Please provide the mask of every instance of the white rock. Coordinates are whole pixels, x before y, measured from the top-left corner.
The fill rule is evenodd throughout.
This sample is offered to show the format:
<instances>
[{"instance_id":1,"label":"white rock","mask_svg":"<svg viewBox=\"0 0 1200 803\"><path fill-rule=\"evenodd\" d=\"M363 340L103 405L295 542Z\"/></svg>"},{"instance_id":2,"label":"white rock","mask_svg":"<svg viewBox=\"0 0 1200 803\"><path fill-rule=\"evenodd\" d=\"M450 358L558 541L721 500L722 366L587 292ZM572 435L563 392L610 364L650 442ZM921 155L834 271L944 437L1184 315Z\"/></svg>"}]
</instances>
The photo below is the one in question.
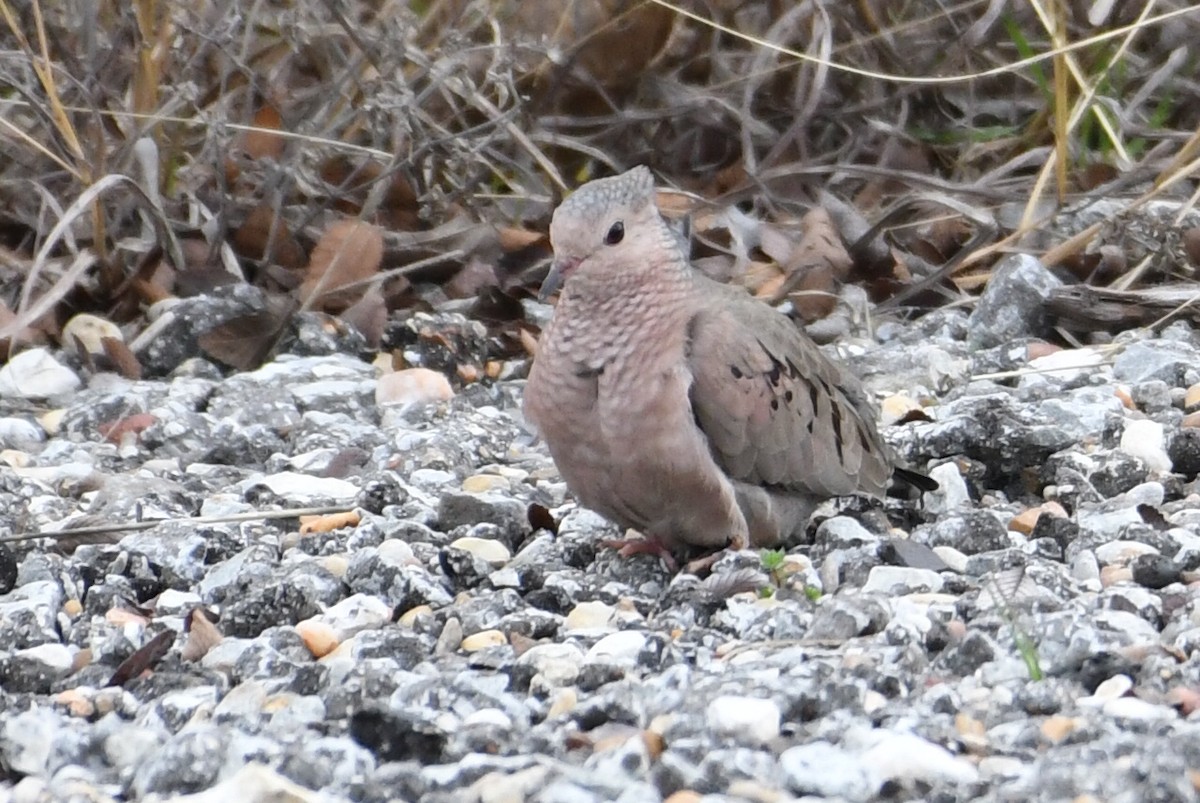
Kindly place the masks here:
<instances>
[{"instance_id":1,"label":"white rock","mask_svg":"<svg viewBox=\"0 0 1200 803\"><path fill-rule=\"evenodd\" d=\"M1118 699L1126 695L1134 686L1133 680L1128 675L1117 674L1100 683L1092 696L1079 698L1077 701L1079 705L1085 707L1101 707L1107 703Z\"/></svg>"},{"instance_id":2,"label":"white rock","mask_svg":"<svg viewBox=\"0 0 1200 803\"><path fill-rule=\"evenodd\" d=\"M0 418L0 448L9 448L28 449L44 441L46 432L36 424L23 418L11 417Z\"/></svg>"},{"instance_id":3,"label":"white rock","mask_svg":"<svg viewBox=\"0 0 1200 803\"><path fill-rule=\"evenodd\" d=\"M959 573L965 573L969 562L969 557L964 553L950 546L944 545L940 545L932 548L932 550L946 565L950 569Z\"/></svg>"},{"instance_id":4,"label":"white rock","mask_svg":"<svg viewBox=\"0 0 1200 803\"><path fill-rule=\"evenodd\" d=\"M103 342L104 338L110 338L124 343L123 334L118 326L109 320L85 313L74 315L64 326L61 335L61 340L65 348L77 349L92 355L100 355L105 353Z\"/></svg>"},{"instance_id":5,"label":"white rock","mask_svg":"<svg viewBox=\"0 0 1200 803\"><path fill-rule=\"evenodd\" d=\"M1098 350L1088 348L1064 349L1029 361L1029 367L1038 373L1024 374L1020 379L1020 386L1042 384L1051 379L1069 382L1085 374L1093 374L1096 368L1103 364L1105 357Z\"/></svg>"},{"instance_id":6,"label":"white rock","mask_svg":"<svg viewBox=\"0 0 1200 803\"><path fill-rule=\"evenodd\" d=\"M866 582L862 590L866 593L905 594L922 591L941 591L944 582L938 572L927 569L891 566L875 566L870 571Z\"/></svg>"},{"instance_id":7,"label":"white rock","mask_svg":"<svg viewBox=\"0 0 1200 803\"><path fill-rule=\"evenodd\" d=\"M244 480L237 486L241 492L256 486L263 486L279 497L304 504L316 498L332 500L334 504L350 503L357 497L358 487L355 483L331 477L317 477L286 471L270 475Z\"/></svg>"},{"instance_id":8,"label":"white rock","mask_svg":"<svg viewBox=\"0 0 1200 803\"><path fill-rule=\"evenodd\" d=\"M547 687L560 687L574 684L578 676L585 654L576 646L569 644L548 643L532 646L516 660L518 665L532 666Z\"/></svg>"},{"instance_id":9,"label":"white rock","mask_svg":"<svg viewBox=\"0 0 1200 803\"><path fill-rule=\"evenodd\" d=\"M971 504L969 491L956 463L952 461L935 466L929 473L930 477L938 482L939 486L937 490L923 493L924 508L932 514L937 514L966 507Z\"/></svg>"},{"instance_id":10,"label":"white rock","mask_svg":"<svg viewBox=\"0 0 1200 803\"><path fill-rule=\"evenodd\" d=\"M620 665L621 666L633 666L637 664L638 657L647 644L647 637L644 632L636 630L624 630L613 633L602 638L588 651L585 657L585 661Z\"/></svg>"},{"instance_id":11,"label":"white rock","mask_svg":"<svg viewBox=\"0 0 1200 803\"><path fill-rule=\"evenodd\" d=\"M866 748L861 756L862 761L884 779L900 782L917 781L932 785L943 783L973 783L978 780L979 772L969 760L954 755L943 747L914 734L861 728L847 734L848 741L861 743Z\"/></svg>"},{"instance_id":12,"label":"white rock","mask_svg":"<svg viewBox=\"0 0 1200 803\"><path fill-rule=\"evenodd\" d=\"M1114 540L1100 545L1095 550L1095 557L1103 565L1124 565L1129 563L1135 558L1141 555L1152 554L1158 554L1159 550L1151 545L1136 541L1120 540Z\"/></svg>"},{"instance_id":13,"label":"white rock","mask_svg":"<svg viewBox=\"0 0 1200 803\"><path fill-rule=\"evenodd\" d=\"M780 755L779 762L790 790L802 795L812 795L822 798L843 798L850 801L866 801L873 797L881 785L881 779L857 757L826 741L816 741L789 748Z\"/></svg>"},{"instance_id":14,"label":"white rock","mask_svg":"<svg viewBox=\"0 0 1200 803\"><path fill-rule=\"evenodd\" d=\"M402 566L412 564L415 558L412 548L408 543L396 538L383 540L377 548L377 553L381 561L388 565L395 566Z\"/></svg>"},{"instance_id":15,"label":"white rock","mask_svg":"<svg viewBox=\"0 0 1200 803\"><path fill-rule=\"evenodd\" d=\"M1016 758L1005 756L987 756L980 759L978 767L981 775L986 779L1011 779L1020 778L1031 772L1033 766Z\"/></svg>"},{"instance_id":16,"label":"white rock","mask_svg":"<svg viewBox=\"0 0 1200 803\"><path fill-rule=\"evenodd\" d=\"M511 559L511 554L508 548L499 540L469 536L465 536L455 540L449 546L466 551L495 567L502 566Z\"/></svg>"},{"instance_id":17,"label":"white rock","mask_svg":"<svg viewBox=\"0 0 1200 803\"><path fill-rule=\"evenodd\" d=\"M213 713L214 719L245 720L253 721L262 713L266 704L268 693L266 687L260 682L256 680L245 680L234 687L222 697L215 707Z\"/></svg>"},{"instance_id":18,"label":"white rock","mask_svg":"<svg viewBox=\"0 0 1200 803\"><path fill-rule=\"evenodd\" d=\"M402 407L446 401L454 396L454 392L447 378L439 372L425 368L410 368L381 376L376 386L376 405L381 406L397 405Z\"/></svg>"},{"instance_id":19,"label":"white rock","mask_svg":"<svg viewBox=\"0 0 1200 803\"><path fill-rule=\"evenodd\" d=\"M22 352L11 358L0 370L0 397L13 397L29 399L42 399L69 393L80 387L81 381L74 372L57 362L46 348L34 348Z\"/></svg>"},{"instance_id":20,"label":"white rock","mask_svg":"<svg viewBox=\"0 0 1200 803\"><path fill-rule=\"evenodd\" d=\"M1084 549L1080 551L1071 562L1071 575L1077 582L1100 582L1100 571L1098 558L1093 551Z\"/></svg>"},{"instance_id":21,"label":"white rock","mask_svg":"<svg viewBox=\"0 0 1200 803\"><path fill-rule=\"evenodd\" d=\"M1135 697L1122 697L1109 701L1103 705L1102 711L1105 715L1117 719L1123 719L1149 721L1158 720L1176 720L1179 716L1175 710L1166 706L1157 705Z\"/></svg>"},{"instance_id":22,"label":"white rock","mask_svg":"<svg viewBox=\"0 0 1200 803\"><path fill-rule=\"evenodd\" d=\"M37 708L12 715L4 723L0 735L0 747L5 757L5 763L10 770L23 774L48 776L48 764L54 752L53 745L56 737L66 725L58 713L48 708Z\"/></svg>"},{"instance_id":23,"label":"white rock","mask_svg":"<svg viewBox=\"0 0 1200 803\"><path fill-rule=\"evenodd\" d=\"M1127 421L1121 438L1120 449L1131 456L1139 459L1152 471L1171 472L1173 463L1165 449L1164 429L1162 424L1148 419L1137 419Z\"/></svg>"},{"instance_id":24,"label":"white rock","mask_svg":"<svg viewBox=\"0 0 1200 803\"><path fill-rule=\"evenodd\" d=\"M358 593L344 599L327 609L318 617L332 627L341 641L360 631L382 627L390 621L393 613L392 608L382 599L376 596Z\"/></svg>"},{"instance_id":25,"label":"white rock","mask_svg":"<svg viewBox=\"0 0 1200 803\"><path fill-rule=\"evenodd\" d=\"M504 712L496 708L483 708L469 714L462 720L461 727L480 726L488 726L511 730L514 724L512 719Z\"/></svg>"},{"instance_id":26,"label":"white rock","mask_svg":"<svg viewBox=\"0 0 1200 803\"><path fill-rule=\"evenodd\" d=\"M182 615L192 608L200 606L202 602L201 597L195 593L178 591L174 589L167 589L160 594L155 603L155 611L157 615Z\"/></svg>"},{"instance_id":27,"label":"white rock","mask_svg":"<svg viewBox=\"0 0 1200 803\"><path fill-rule=\"evenodd\" d=\"M565 629L568 633L584 631L607 630L612 630L616 611L612 606L597 600L580 602L567 614L565 622Z\"/></svg>"},{"instance_id":28,"label":"white rock","mask_svg":"<svg viewBox=\"0 0 1200 803\"><path fill-rule=\"evenodd\" d=\"M65 677L70 673L73 662L73 653L67 646L57 643L49 643L15 651L12 661L28 665L32 664L37 666L40 673L55 679Z\"/></svg>"},{"instance_id":29,"label":"white rock","mask_svg":"<svg viewBox=\"0 0 1200 803\"><path fill-rule=\"evenodd\" d=\"M720 736L726 737L749 743L762 744L777 736L780 730L782 714L777 704L770 700L750 697L729 695L716 698L708 705L706 714L709 727Z\"/></svg>"},{"instance_id":30,"label":"white rock","mask_svg":"<svg viewBox=\"0 0 1200 803\"><path fill-rule=\"evenodd\" d=\"M267 803L286 800L290 803L316 803L330 799L325 794L312 791L295 783L262 764L249 763L220 783L204 791L172 797L174 803L228 803L235 800L244 803Z\"/></svg>"}]
</instances>

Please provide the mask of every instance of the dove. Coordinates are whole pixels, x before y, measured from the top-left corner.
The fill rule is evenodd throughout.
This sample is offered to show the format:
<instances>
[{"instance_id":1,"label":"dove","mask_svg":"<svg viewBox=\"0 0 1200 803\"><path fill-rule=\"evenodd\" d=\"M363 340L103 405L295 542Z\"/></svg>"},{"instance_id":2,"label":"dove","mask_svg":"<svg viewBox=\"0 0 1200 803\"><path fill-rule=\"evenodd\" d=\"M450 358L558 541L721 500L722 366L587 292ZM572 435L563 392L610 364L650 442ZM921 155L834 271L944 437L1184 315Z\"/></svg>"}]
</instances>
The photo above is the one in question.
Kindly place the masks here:
<instances>
[{"instance_id":1,"label":"dove","mask_svg":"<svg viewBox=\"0 0 1200 803\"><path fill-rule=\"evenodd\" d=\"M859 493L881 496L897 468L874 423L876 415L859 386L781 312L753 298L743 289L721 284L692 269L677 236L657 210L652 172L640 165L618 176L588 181L557 207L549 229L555 259L541 290L543 299L562 286L552 318L542 332L524 391L523 414L546 444L557 469L579 502L625 529L634 529L660 550L769 547L803 530L816 506L825 499ZM900 468L901 477L922 486L933 481ZM625 554L641 550L629 541Z\"/></svg>"}]
</instances>

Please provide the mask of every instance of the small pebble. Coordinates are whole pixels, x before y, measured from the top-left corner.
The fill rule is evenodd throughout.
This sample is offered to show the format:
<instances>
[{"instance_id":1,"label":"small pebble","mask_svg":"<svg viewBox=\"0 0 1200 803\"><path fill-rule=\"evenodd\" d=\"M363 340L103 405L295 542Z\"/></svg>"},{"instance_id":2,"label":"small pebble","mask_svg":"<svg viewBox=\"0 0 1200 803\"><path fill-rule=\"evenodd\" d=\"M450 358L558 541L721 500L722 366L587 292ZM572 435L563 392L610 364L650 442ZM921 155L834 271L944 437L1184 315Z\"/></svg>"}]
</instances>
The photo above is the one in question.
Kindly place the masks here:
<instances>
[{"instance_id":1,"label":"small pebble","mask_svg":"<svg viewBox=\"0 0 1200 803\"><path fill-rule=\"evenodd\" d=\"M377 406L399 406L404 407L448 401L455 395L448 379L442 373L426 368L410 368L381 376L376 386L375 398Z\"/></svg>"},{"instance_id":2,"label":"small pebble","mask_svg":"<svg viewBox=\"0 0 1200 803\"><path fill-rule=\"evenodd\" d=\"M61 337L64 347L69 347L91 355L100 355L105 354L104 339L108 338L121 342L125 341L120 328L115 324L101 317L85 313L75 314L63 327Z\"/></svg>"},{"instance_id":3,"label":"small pebble","mask_svg":"<svg viewBox=\"0 0 1200 803\"><path fill-rule=\"evenodd\" d=\"M709 726L719 735L754 744L762 744L777 736L781 726L781 712L776 703L770 700L740 696L721 696L710 702L707 708L707 719Z\"/></svg>"},{"instance_id":4,"label":"small pebble","mask_svg":"<svg viewBox=\"0 0 1200 803\"><path fill-rule=\"evenodd\" d=\"M612 629L616 611L613 607L602 602L593 600L579 603L568 613L564 624L567 632L601 629Z\"/></svg>"},{"instance_id":5,"label":"small pebble","mask_svg":"<svg viewBox=\"0 0 1200 803\"><path fill-rule=\"evenodd\" d=\"M1163 424L1149 419L1127 420L1120 442L1120 447L1122 451L1142 461L1150 471L1171 472L1172 462L1166 451Z\"/></svg>"},{"instance_id":6,"label":"small pebble","mask_svg":"<svg viewBox=\"0 0 1200 803\"><path fill-rule=\"evenodd\" d=\"M45 348L34 348L18 353L0 368L0 398L44 399L71 393L80 387L81 381L75 373L61 364Z\"/></svg>"},{"instance_id":7,"label":"small pebble","mask_svg":"<svg viewBox=\"0 0 1200 803\"><path fill-rule=\"evenodd\" d=\"M339 639L334 628L326 622L312 619L298 623L295 627L305 645L315 658L321 658L336 649L339 643Z\"/></svg>"},{"instance_id":8,"label":"small pebble","mask_svg":"<svg viewBox=\"0 0 1200 803\"><path fill-rule=\"evenodd\" d=\"M470 653L489 648L507 644L508 640L502 630L490 629L471 634L463 638L461 644L462 651Z\"/></svg>"},{"instance_id":9,"label":"small pebble","mask_svg":"<svg viewBox=\"0 0 1200 803\"><path fill-rule=\"evenodd\" d=\"M602 638L588 650L585 659L591 661L614 664L622 666L635 666L639 656L647 643L647 637L644 632L633 630L625 630L616 632Z\"/></svg>"},{"instance_id":10,"label":"small pebble","mask_svg":"<svg viewBox=\"0 0 1200 803\"><path fill-rule=\"evenodd\" d=\"M511 553L505 545L498 540L466 536L457 539L450 544L451 547L461 549L474 555L495 567L504 566L511 558Z\"/></svg>"}]
</instances>

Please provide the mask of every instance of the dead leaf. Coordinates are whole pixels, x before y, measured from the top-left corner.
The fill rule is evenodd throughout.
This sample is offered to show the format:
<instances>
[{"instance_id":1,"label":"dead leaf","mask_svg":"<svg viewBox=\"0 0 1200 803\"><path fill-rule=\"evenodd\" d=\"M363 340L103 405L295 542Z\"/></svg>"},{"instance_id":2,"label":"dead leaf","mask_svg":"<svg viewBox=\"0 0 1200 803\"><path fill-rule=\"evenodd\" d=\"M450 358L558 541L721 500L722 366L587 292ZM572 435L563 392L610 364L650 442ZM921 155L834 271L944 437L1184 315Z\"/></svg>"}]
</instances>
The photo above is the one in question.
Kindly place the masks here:
<instances>
[{"instance_id":1,"label":"dead leaf","mask_svg":"<svg viewBox=\"0 0 1200 803\"><path fill-rule=\"evenodd\" d=\"M259 367L274 347L281 333L297 306L295 300L285 297L268 297L266 310L232 319L216 326L199 336L198 344L208 356L226 365L245 371Z\"/></svg>"},{"instance_id":2,"label":"dead leaf","mask_svg":"<svg viewBox=\"0 0 1200 803\"><path fill-rule=\"evenodd\" d=\"M342 320L356 329L362 334L369 348L373 350L379 349L387 322L388 316L387 304L381 295L374 293L365 293L363 297L338 315Z\"/></svg>"},{"instance_id":3,"label":"dead leaf","mask_svg":"<svg viewBox=\"0 0 1200 803\"><path fill-rule=\"evenodd\" d=\"M364 293L366 287L356 287L349 293L335 296L339 289L366 280L378 273L382 261L384 245L382 231L374 225L356 220L340 220L330 225L313 250L306 271L306 277L300 289L300 300L306 304L315 299L328 311L336 312L348 307Z\"/></svg>"},{"instance_id":4,"label":"dead leaf","mask_svg":"<svg viewBox=\"0 0 1200 803\"><path fill-rule=\"evenodd\" d=\"M517 251L531 246L544 244L548 242L548 237L546 233L511 227L500 227L497 231L497 237L501 248L505 251Z\"/></svg>"},{"instance_id":5,"label":"dead leaf","mask_svg":"<svg viewBox=\"0 0 1200 803\"><path fill-rule=\"evenodd\" d=\"M105 686L122 686L136 678L144 672L155 667L167 653L175 640L175 632L169 629L161 632L131 655L119 665Z\"/></svg>"},{"instance_id":6,"label":"dead leaf","mask_svg":"<svg viewBox=\"0 0 1200 803\"><path fill-rule=\"evenodd\" d=\"M132 380L139 380L142 376L142 368L137 358L130 349L122 340L112 337L105 337L100 340L104 350L104 354L115 371L125 378Z\"/></svg>"},{"instance_id":7,"label":"dead leaf","mask_svg":"<svg viewBox=\"0 0 1200 803\"><path fill-rule=\"evenodd\" d=\"M246 155L255 160L268 158L276 159L283 154L285 138L279 133L282 127L282 116L277 108L265 104L256 111L251 122L252 129L244 132L240 139L239 147Z\"/></svg>"},{"instance_id":8,"label":"dead leaf","mask_svg":"<svg viewBox=\"0 0 1200 803\"><path fill-rule=\"evenodd\" d=\"M109 422L101 423L97 428L100 434L109 442L119 444L127 438L138 435L143 431L157 422L157 418L149 413L140 413Z\"/></svg>"},{"instance_id":9,"label":"dead leaf","mask_svg":"<svg viewBox=\"0 0 1200 803\"><path fill-rule=\"evenodd\" d=\"M361 521L360 515L355 511L346 511L346 512L315 516L300 516L300 534L327 533L345 527L356 527Z\"/></svg>"},{"instance_id":10,"label":"dead leaf","mask_svg":"<svg viewBox=\"0 0 1200 803\"><path fill-rule=\"evenodd\" d=\"M223 640L223 634L209 618L205 611L200 608L193 608L185 618L185 631L187 635L187 639L181 651L182 660L191 662L200 661L209 651Z\"/></svg>"},{"instance_id":11,"label":"dead leaf","mask_svg":"<svg viewBox=\"0 0 1200 803\"><path fill-rule=\"evenodd\" d=\"M390 230L413 231L420 228L418 196L408 179L396 167L388 168L376 160L356 161L347 156L339 154L329 158L320 167L320 176L331 188L334 198L334 208L348 215L359 215L370 192L378 181L388 182L377 211L377 222Z\"/></svg>"},{"instance_id":12,"label":"dead leaf","mask_svg":"<svg viewBox=\"0 0 1200 803\"><path fill-rule=\"evenodd\" d=\"M232 242L235 252L246 258L276 264L291 270L300 270L306 262L304 249L292 234L286 223L269 203L263 202L254 207L233 235Z\"/></svg>"},{"instance_id":13,"label":"dead leaf","mask_svg":"<svg viewBox=\"0 0 1200 803\"><path fill-rule=\"evenodd\" d=\"M772 303L776 303L786 296L790 298L800 320L810 322L825 317L836 307L838 288L850 273L852 262L828 213L819 206L805 214L800 223L801 237L781 266L784 277L782 282L772 282L761 287L756 294ZM780 244L773 246L778 251Z\"/></svg>"}]
</instances>

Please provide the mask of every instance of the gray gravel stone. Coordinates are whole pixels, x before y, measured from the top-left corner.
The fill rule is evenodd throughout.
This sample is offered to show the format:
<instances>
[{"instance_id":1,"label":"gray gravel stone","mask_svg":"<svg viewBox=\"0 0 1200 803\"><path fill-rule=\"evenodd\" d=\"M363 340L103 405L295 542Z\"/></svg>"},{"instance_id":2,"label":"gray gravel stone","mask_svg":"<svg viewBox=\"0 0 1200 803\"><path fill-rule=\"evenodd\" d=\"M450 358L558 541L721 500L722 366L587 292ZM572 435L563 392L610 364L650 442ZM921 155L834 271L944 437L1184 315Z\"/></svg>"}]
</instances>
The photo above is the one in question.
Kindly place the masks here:
<instances>
[{"instance_id":1,"label":"gray gravel stone","mask_svg":"<svg viewBox=\"0 0 1200 803\"><path fill-rule=\"evenodd\" d=\"M968 321L968 342L974 348L985 348L1001 345L1018 338L1044 335L1047 328L1044 303L1052 290L1062 286L1062 282L1056 277L1035 257L1025 254L1014 254L1001 261L993 270L992 276Z\"/></svg>"}]
</instances>

